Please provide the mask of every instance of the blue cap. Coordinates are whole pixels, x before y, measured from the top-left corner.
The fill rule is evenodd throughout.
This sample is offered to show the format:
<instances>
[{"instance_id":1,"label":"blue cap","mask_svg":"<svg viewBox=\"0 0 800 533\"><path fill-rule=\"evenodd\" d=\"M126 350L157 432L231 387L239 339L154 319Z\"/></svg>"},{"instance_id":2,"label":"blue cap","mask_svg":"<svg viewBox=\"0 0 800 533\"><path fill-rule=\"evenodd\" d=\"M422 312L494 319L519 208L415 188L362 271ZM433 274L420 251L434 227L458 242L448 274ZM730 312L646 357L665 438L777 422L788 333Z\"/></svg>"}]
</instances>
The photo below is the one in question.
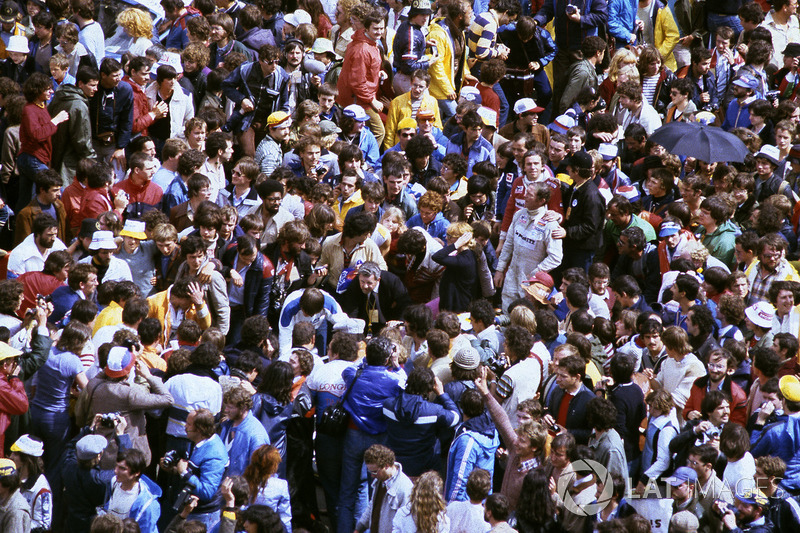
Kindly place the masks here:
<instances>
[{"instance_id":1,"label":"blue cap","mask_svg":"<svg viewBox=\"0 0 800 533\"><path fill-rule=\"evenodd\" d=\"M754 91L757 91L759 87L759 83L757 79L751 75L747 74L742 75L733 81L733 85L750 89Z\"/></svg>"},{"instance_id":2,"label":"blue cap","mask_svg":"<svg viewBox=\"0 0 800 533\"><path fill-rule=\"evenodd\" d=\"M681 230L681 226L675 222L670 221L666 221L661 224L658 236L661 237L667 237L676 234Z\"/></svg>"},{"instance_id":3,"label":"blue cap","mask_svg":"<svg viewBox=\"0 0 800 533\"><path fill-rule=\"evenodd\" d=\"M665 479L665 482L674 487L679 486L686 482L690 482L693 483L697 481L697 474L694 469L687 467L678 467L671 477Z\"/></svg>"}]
</instances>

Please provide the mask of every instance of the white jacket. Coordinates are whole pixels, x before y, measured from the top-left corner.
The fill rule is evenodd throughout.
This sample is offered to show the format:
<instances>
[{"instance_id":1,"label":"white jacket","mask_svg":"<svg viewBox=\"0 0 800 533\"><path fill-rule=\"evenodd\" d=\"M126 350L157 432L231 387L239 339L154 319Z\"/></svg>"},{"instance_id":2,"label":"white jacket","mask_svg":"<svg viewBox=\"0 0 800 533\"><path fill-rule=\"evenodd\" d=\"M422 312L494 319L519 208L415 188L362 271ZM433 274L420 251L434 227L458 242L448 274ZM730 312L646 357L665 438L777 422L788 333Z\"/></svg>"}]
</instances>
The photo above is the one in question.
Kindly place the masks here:
<instances>
[{"instance_id":1,"label":"white jacket","mask_svg":"<svg viewBox=\"0 0 800 533\"><path fill-rule=\"evenodd\" d=\"M170 138L175 138L184 135L185 124L188 120L194 117L194 108L192 96L185 93L177 81L174 85L173 94L169 104ZM152 82L144 91L152 107L157 101L157 93L158 87L156 82Z\"/></svg>"}]
</instances>

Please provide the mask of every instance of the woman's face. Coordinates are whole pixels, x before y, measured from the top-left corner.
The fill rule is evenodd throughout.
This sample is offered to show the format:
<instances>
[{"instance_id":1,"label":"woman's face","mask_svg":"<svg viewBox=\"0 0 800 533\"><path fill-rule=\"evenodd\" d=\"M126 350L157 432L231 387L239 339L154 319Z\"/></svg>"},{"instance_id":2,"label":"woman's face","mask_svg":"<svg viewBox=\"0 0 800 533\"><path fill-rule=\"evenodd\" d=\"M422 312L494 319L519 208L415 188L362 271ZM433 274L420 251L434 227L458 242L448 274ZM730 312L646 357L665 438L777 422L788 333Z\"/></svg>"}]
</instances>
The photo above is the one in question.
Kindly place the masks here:
<instances>
[{"instance_id":1,"label":"woman's face","mask_svg":"<svg viewBox=\"0 0 800 533\"><path fill-rule=\"evenodd\" d=\"M659 71L661 67L661 63L660 60L656 59L648 64L647 70L647 74L648 76L652 76L656 75Z\"/></svg>"},{"instance_id":2,"label":"woman's face","mask_svg":"<svg viewBox=\"0 0 800 533\"><path fill-rule=\"evenodd\" d=\"M342 26L347 25L349 18L341 6L337 6L335 17L336 19L336 23Z\"/></svg>"}]
</instances>

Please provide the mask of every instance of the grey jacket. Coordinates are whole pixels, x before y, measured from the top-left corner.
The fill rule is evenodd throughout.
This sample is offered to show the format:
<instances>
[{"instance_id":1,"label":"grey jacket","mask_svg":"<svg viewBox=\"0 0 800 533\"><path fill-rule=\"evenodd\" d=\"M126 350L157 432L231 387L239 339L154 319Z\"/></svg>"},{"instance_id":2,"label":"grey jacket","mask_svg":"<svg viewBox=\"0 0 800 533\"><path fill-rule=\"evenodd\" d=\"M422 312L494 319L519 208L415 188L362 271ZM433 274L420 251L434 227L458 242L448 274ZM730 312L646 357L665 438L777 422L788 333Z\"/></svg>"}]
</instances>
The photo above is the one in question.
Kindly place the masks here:
<instances>
[{"instance_id":1,"label":"grey jacket","mask_svg":"<svg viewBox=\"0 0 800 533\"><path fill-rule=\"evenodd\" d=\"M568 75L568 80L559 105L559 112L563 113L572 106L579 93L586 87L590 86L596 89L598 88L598 79L595 67L592 63L587 60L581 60L570 67Z\"/></svg>"},{"instance_id":2,"label":"grey jacket","mask_svg":"<svg viewBox=\"0 0 800 533\"><path fill-rule=\"evenodd\" d=\"M212 274L211 281L203 286L208 304L212 315L212 325L220 329L222 333L227 335L230 325L230 305L228 295L227 283L221 274L215 270ZM177 280L188 274L188 264L184 262L179 269L175 279ZM206 263L200 266L201 270Z\"/></svg>"},{"instance_id":3,"label":"grey jacket","mask_svg":"<svg viewBox=\"0 0 800 533\"><path fill-rule=\"evenodd\" d=\"M69 112L69 120L59 125L56 133L53 137L53 152L51 167L60 172L66 185L70 183L75 174L79 160L96 157L92 143L92 132L89 109L89 101L81 89L71 84L63 84L56 92L47 109L53 117L62 110Z\"/></svg>"},{"instance_id":4,"label":"grey jacket","mask_svg":"<svg viewBox=\"0 0 800 533\"><path fill-rule=\"evenodd\" d=\"M31 510L29 505L18 489L16 490L5 504L0 507L0 530L4 533L30 533L31 529Z\"/></svg>"}]
</instances>

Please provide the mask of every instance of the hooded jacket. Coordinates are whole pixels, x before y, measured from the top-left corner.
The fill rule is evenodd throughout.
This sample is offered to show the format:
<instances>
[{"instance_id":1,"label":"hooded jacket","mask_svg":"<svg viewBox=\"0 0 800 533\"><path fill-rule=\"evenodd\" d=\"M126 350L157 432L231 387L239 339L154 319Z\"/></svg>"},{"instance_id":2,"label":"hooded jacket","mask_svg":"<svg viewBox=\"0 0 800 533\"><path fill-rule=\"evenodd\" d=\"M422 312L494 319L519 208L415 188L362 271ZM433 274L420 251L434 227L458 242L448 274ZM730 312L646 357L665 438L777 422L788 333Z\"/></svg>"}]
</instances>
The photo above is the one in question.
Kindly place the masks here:
<instances>
[{"instance_id":1,"label":"hooded jacket","mask_svg":"<svg viewBox=\"0 0 800 533\"><path fill-rule=\"evenodd\" d=\"M343 107L356 103L366 109L371 109L372 102L376 97L380 82L379 77L382 62L381 55L376 42L366 36L364 30L359 30L354 34L353 40L346 50L341 73L337 83L339 94L336 102Z\"/></svg>"},{"instance_id":2,"label":"hooded jacket","mask_svg":"<svg viewBox=\"0 0 800 533\"><path fill-rule=\"evenodd\" d=\"M69 84L63 84L58 89L48 107L50 113L53 117L61 111L68 111L70 119L60 124L53 138L53 151L51 163L52 169L60 170L63 164L65 172L74 177L79 160L97 157L92 145L92 132L89 111L89 101L84 92L75 85Z\"/></svg>"},{"instance_id":3,"label":"hooded jacket","mask_svg":"<svg viewBox=\"0 0 800 533\"><path fill-rule=\"evenodd\" d=\"M726 264L729 268L733 269L736 265L735 252L735 237L742 232L737 227L731 220L727 220L719 225L713 233L702 238L702 243L708 250L711 255Z\"/></svg>"},{"instance_id":4,"label":"hooded jacket","mask_svg":"<svg viewBox=\"0 0 800 533\"><path fill-rule=\"evenodd\" d=\"M129 513L129 517L134 519L137 523L142 533L158 533L157 523L161 512L160 505L158 499L162 494L162 489L146 476L142 475L139 481L139 494L134 501ZM107 488L105 502L103 508L108 511L111 496L117 485L116 475Z\"/></svg>"},{"instance_id":5,"label":"hooded jacket","mask_svg":"<svg viewBox=\"0 0 800 533\"><path fill-rule=\"evenodd\" d=\"M438 430L455 426L460 418L458 408L446 392L440 395L432 402L427 401L423 396L402 392L395 398L387 399L383 404L383 415L387 424L388 445L395 453L398 461L403 465L408 476L418 476L427 471L438 467L439 453L431 453L436 447Z\"/></svg>"},{"instance_id":6,"label":"hooded jacket","mask_svg":"<svg viewBox=\"0 0 800 533\"><path fill-rule=\"evenodd\" d=\"M137 134L148 135L147 128L154 122L154 118L150 113L152 107L146 94L143 88L126 75L122 80L130 85L133 92L133 99L134 115L132 133Z\"/></svg>"},{"instance_id":7,"label":"hooded jacket","mask_svg":"<svg viewBox=\"0 0 800 533\"><path fill-rule=\"evenodd\" d=\"M436 19L429 26L428 39L435 41L442 60L429 67L429 72L431 76L431 81L429 89L430 95L438 100L446 99L451 93L459 94L465 75L470 72L466 61L468 48L465 39L460 60L460 70L455 73L455 63L453 41L447 22L443 19Z\"/></svg>"},{"instance_id":8,"label":"hooded jacket","mask_svg":"<svg viewBox=\"0 0 800 533\"><path fill-rule=\"evenodd\" d=\"M470 472L477 468L482 468L493 474L495 453L500 444L499 436L487 410L482 415L469 419L457 427L455 436L450 447L447 464L447 477L445 485L445 498L448 502L457 501L465 501L469 499L466 492L466 482Z\"/></svg>"},{"instance_id":9,"label":"hooded jacket","mask_svg":"<svg viewBox=\"0 0 800 533\"><path fill-rule=\"evenodd\" d=\"M10 417L13 415L23 415L28 411L29 403L27 395L24 388L23 382L17 376L3 376L0 380L0 450L1 452L4 441L5 432L10 424Z\"/></svg>"}]
</instances>

